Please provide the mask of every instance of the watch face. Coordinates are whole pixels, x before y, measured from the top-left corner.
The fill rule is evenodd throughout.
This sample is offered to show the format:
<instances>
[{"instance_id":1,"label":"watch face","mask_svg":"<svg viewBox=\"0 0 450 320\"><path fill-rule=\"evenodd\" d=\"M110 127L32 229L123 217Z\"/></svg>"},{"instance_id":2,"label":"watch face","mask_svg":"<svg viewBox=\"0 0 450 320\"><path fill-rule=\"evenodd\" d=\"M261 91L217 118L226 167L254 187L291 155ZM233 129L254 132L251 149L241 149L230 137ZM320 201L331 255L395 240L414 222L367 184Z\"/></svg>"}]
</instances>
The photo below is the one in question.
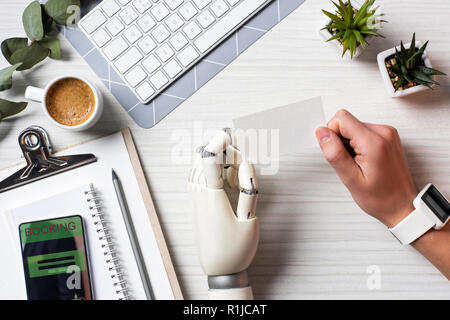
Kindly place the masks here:
<instances>
[{"instance_id":1,"label":"watch face","mask_svg":"<svg viewBox=\"0 0 450 320\"><path fill-rule=\"evenodd\" d=\"M441 221L444 224L450 216L450 204L445 198L437 189L434 185L431 185L425 193L423 194L422 199L427 205Z\"/></svg>"}]
</instances>

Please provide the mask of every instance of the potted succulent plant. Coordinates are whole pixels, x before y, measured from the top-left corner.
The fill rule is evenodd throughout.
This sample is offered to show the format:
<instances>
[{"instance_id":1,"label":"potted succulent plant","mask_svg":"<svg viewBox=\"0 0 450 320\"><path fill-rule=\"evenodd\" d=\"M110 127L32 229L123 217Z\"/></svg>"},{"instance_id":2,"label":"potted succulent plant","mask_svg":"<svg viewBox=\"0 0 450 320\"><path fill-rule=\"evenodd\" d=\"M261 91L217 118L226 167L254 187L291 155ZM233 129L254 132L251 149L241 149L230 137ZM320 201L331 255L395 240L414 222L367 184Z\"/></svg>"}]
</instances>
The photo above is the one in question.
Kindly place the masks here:
<instances>
[{"instance_id":1,"label":"potted succulent plant","mask_svg":"<svg viewBox=\"0 0 450 320\"><path fill-rule=\"evenodd\" d=\"M440 84L431 77L435 75L445 75L443 72L433 69L429 58L426 51L428 40L424 45L419 41L415 41L415 34L413 34L411 43L405 45L401 42L400 46L382 52L378 54L377 59L380 71L384 82L389 93L393 97L397 97L404 96L431 88Z\"/></svg>"},{"instance_id":2,"label":"potted succulent plant","mask_svg":"<svg viewBox=\"0 0 450 320\"><path fill-rule=\"evenodd\" d=\"M375 14L379 7L371 8L376 0L366 0L362 5L356 1L351 2L350 0L345 2L339 0L339 4L332 1L337 9L334 14L323 9L322 11L328 18L324 27L320 30L320 34L329 42L333 44L342 52L342 56L347 55L351 58L359 56L369 43L372 37L383 37L377 32L381 23L386 21L379 19L383 14Z\"/></svg>"}]
</instances>

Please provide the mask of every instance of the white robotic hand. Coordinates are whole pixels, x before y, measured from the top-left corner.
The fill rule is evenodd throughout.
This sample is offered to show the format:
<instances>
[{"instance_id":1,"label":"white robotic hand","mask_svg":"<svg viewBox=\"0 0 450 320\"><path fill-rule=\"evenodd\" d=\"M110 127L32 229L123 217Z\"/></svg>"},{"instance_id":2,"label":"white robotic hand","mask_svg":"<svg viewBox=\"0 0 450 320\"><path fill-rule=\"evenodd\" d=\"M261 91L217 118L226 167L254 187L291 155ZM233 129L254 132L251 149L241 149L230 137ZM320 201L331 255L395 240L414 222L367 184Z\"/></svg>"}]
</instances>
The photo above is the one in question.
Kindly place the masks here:
<instances>
[{"instance_id":1,"label":"white robotic hand","mask_svg":"<svg viewBox=\"0 0 450 320\"><path fill-rule=\"evenodd\" d=\"M242 158L240 151L235 146L236 139L231 130L225 129L214 137L210 143L198 149L196 153L193 167L189 175L189 181L188 188L190 197L194 207L194 219L196 238L202 267L208 278L210 298L219 300L228 299L253 299L252 289L249 285L247 270L255 255L259 238L259 230L258 221L255 214L258 191L254 167L250 162ZM233 209L224 188L224 182L239 190L239 200L236 213Z\"/></svg>"}]
</instances>

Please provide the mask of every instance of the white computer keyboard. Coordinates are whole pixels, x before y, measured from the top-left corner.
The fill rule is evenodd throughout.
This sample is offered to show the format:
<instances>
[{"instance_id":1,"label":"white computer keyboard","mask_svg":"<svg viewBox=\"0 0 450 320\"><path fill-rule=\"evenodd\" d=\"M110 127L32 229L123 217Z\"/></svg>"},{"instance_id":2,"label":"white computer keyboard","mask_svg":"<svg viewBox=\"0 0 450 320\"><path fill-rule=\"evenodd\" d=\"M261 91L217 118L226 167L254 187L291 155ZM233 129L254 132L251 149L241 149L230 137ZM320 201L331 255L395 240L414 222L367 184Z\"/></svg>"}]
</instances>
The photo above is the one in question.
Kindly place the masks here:
<instances>
[{"instance_id":1,"label":"white computer keyboard","mask_svg":"<svg viewBox=\"0 0 450 320\"><path fill-rule=\"evenodd\" d=\"M272 0L104 0L79 21L79 27L83 31L140 99L144 104L149 102L239 27Z\"/></svg>"}]
</instances>

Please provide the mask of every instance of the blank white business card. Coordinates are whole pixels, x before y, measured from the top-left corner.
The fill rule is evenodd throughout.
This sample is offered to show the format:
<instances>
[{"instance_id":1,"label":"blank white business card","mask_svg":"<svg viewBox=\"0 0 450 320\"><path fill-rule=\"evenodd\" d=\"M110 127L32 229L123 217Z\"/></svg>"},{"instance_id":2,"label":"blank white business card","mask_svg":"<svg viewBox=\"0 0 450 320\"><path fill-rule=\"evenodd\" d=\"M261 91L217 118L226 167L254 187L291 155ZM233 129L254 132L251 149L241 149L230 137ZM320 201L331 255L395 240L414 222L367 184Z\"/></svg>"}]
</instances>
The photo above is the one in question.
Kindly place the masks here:
<instances>
[{"instance_id":1,"label":"blank white business card","mask_svg":"<svg viewBox=\"0 0 450 320\"><path fill-rule=\"evenodd\" d=\"M325 124L325 117L321 97L316 97L311 99L263 111L242 117L233 120L235 130L237 134L237 147L246 154L262 153L256 149L264 148L269 149L266 153L277 153L280 155L297 153L318 146L315 134L315 127ZM256 150L253 152L249 152L249 150ZM249 144L257 144L257 146L251 145Z\"/></svg>"}]
</instances>

